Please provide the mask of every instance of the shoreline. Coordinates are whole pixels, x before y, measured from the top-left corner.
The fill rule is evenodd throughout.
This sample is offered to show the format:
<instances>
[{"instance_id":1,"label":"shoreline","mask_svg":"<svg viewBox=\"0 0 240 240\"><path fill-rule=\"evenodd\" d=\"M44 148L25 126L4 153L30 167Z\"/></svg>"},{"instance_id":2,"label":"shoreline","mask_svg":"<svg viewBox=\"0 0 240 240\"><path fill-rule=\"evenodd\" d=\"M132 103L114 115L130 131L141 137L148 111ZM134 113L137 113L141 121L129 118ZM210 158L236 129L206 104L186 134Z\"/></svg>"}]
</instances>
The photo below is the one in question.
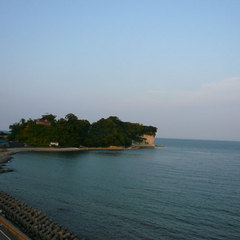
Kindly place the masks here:
<instances>
[{"instance_id":1,"label":"shoreline","mask_svg":"<svg viewBox=\"0 0 240 240\"><path fill-rule=\"evenodd\" d=\"M12 155L8 152L0 152L0 167L2 163L3 164L6 163L13 157L9 156Z\"/></svg>"},{"instance_id":2,"label":"shoreline","mask_svg":"<svg viewBox=\"0 0 240 240\"><path fill-rule=\"evenodd\" d=\"M165 147L162 145L154 145L156 146L141 147L137 146L129 147L114 146L104 147L79 147L81 148L73 147L60 148L56 147L26 147L12 148L0 149L0 173L10 172L13 170L3 168L3 166L12 159L12 155L17 153L26 152L68 152L87 151L106 150L114 151L133 150L137 150L141 148L146 148Z\"/></svg>"},{"instance_id":3,"label":"shoreline","mask_svg":"<svg viewBox=\"0 0 240 240\"><path fill-rule=\"evenodd\" d=\"M127 147L116 146L102 147L79 147L81 148L73 147L62 147L64 148L58 147L21 147L0 149L0 165L7 162L12 158L11 155L22 152L71 152L80 151L99 150L137 150L142 148L146 148L165 147L162 145L157 145L153 146L149 146L141 147L137 146Z\"/></svg>"},{"instance_id":4,"label":"shoreline","mask_svg":"<svg viewBox=\"0 0 240 240\"><path fill-rule=\"evenodd\" d=\"M86 151L107 150L114 151L131 150L136 150L141 148L139 147L131 147L127 148L123 147L112 146L108 147L91 147L71 148L73 147L65 148L41 147L30 147L14 148L0 149L0 174L13 171L12 169L5 168L5 164L11 160L13 154L24 152L69 152ZM20 235L20 239L29 240L28 236L27 236L20 230L16 229L12 223L10 222L0 214L0 224L1 224L10 232L15 236L19 237ZM154 146L149 147L151 148L158 147L162 147L161 145L158 145ZM0 193L4 194L0 189ZM30 230L30 235L33 234ZM39 234L36 231L35 234ZM8 211L4 213L7 214ZM15 219L16 215L14 218ZM49 225L48 223L47 226Z\"/></svg>"},{"instance_id":5,"label":"shoreline","mask_svg":"<svg viewBox=\"0 0 240 240\"><path fill-rule=\"evenodd\" d=\"M0 175L1 173L12 172L13 170L7 168L3 168L7 162L8 163L12 158L12 157L10 153L11 152L4 151L0 151Z\"/></svg>"},{"instance_id":6,"label":"shoreline","mask_svg":"<svg viewBox=\"0 0 240 240\"><path fill-rule=\"evenodd\" d=\"M20 148L12 148L0 149L0 174L3 173L10 172L13 170L3 168L7 162L8 162L12 159L12 155L22 152L68 152L79 151L79 148L55 148L45 147L47 148L41 147L24 147Z\"/></svg>"},{"instance_id":7,"label":"shoreline","mask_svg":"<svg viewBox=\"0 0 240 240\"><path fill-rule=\"evenodd\" d=\"M71 152L84 151L88 151L93 150L91 151L98 150L133 150L140 149L137 147L130 147L128 148L115 146L111 146L109 147L83 147L79 148L73 147L60 148L48 147L28 147L12 148L0 149L0 173L10 172L13 170L9 169L3 168L7 162L8 162L12 159L12 155L23 152Z\"/></svg>"},{"instance_id":8,"label":"shoreline","mask_svg":"<svg viewBox=\"0 0 240 240\"><path fill-rule=\"evenodd\" d=\"M140 148L138 147L127 147L129 148L115 146L112 146L108 147L79 147L81 148L73 147L67 147L63 148L57 147L27 147L11 148L7 148L2 151L0 149L0 164L1 162L5 162L9 161L6 159L10 157L8 156L11 155L22 152L73 152L80 151L99 150L136 150Z\"/></svg>"}]
</instances>

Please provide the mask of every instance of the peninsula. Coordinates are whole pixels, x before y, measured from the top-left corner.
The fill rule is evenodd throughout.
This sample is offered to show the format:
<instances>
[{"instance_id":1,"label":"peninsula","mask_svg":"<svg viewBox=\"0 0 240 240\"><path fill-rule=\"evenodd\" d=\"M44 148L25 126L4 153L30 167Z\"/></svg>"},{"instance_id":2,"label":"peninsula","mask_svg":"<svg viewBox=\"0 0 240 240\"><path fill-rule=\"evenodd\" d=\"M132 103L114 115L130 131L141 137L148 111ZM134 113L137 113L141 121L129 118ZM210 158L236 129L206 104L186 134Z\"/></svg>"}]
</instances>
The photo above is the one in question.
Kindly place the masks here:
<instances>
[{"instance_id":1,"label":"peninsula","mask_svg":"<svg viewBox=\"0 0 240 240\"><path fill-rule=\"evenodd\" d=\"M10 125L11 133L9 137L9 141L23 143L28 146L35 147L73 147L85 149L108 148L110 149L119 148L119 149L133 147L154 147L155 133L156 135L157 128L152 126L147 126L137 123L123 122L118 117L112 116L106 119L103 118L94 123L90 124L88 120L82 120L73 114L71 113L65 116L65 118L61 118L57 120L55 115L51 114L42 115L42 117L34 120L30 119L28 120L22 119L17 123Z\"/></svg>"}]
</instances>

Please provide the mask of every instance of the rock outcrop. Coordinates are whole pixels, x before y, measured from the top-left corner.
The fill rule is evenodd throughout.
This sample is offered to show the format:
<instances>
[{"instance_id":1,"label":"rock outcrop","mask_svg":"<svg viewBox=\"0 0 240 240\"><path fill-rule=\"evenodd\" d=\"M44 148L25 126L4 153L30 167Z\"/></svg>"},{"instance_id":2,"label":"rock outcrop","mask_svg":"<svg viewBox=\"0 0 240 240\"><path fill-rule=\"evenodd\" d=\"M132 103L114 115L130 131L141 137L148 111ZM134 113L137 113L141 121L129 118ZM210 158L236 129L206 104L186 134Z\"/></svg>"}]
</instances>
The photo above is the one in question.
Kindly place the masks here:
<instances>
[{"instance_id":1,"label":"rock outcrop","mask_svg":"<svg viewBox=\"0 0 240 240\"><path fill-rule=\"evenodd\" d=\"M140 137L143 139L141 142L133 141L132 144L133 147L140 147L144 148L151 147L155 147L155 136L153 135L149 135L145 134Z\"/></svg>"}]
</instances>

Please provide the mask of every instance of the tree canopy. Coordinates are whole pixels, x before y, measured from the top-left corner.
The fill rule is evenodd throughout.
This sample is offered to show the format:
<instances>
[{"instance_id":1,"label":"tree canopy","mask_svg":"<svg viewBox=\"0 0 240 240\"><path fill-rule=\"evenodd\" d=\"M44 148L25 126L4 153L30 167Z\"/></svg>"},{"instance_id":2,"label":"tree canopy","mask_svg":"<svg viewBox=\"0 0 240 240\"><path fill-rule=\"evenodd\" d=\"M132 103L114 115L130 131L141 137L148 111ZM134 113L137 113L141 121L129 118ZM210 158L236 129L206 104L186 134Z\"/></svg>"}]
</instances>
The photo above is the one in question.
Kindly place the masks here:
<instances>
[{"instance_id":1,"label":"tree canopy","mask_svg":"<svg viewBox=\"0 0 240 240\"><path fill-rule=\"evenodd\" d=\"M88 147L107 147L112 145L117 146L123 146L127 147L131 146L133 140L138 141L142 140L141 136L144 134L153 135L155 136L157 128L152 126L147 126L137 123L123 122L118 117L112 116L106 119L103 118L94 123L90 124L88 120L81 120L71 112L64 117L56 121L56 116L51 114L42 115L41 120L46 120L52 124L49 125L37 124L35 120L30 119L28 120L22 119L17 123L10 125L11 133L10 140L17 140L21 142L26 143L32 146L48 146L50 142L58 142L63 147L79 147L80 145Z\"/></svg>"}]
</instances>

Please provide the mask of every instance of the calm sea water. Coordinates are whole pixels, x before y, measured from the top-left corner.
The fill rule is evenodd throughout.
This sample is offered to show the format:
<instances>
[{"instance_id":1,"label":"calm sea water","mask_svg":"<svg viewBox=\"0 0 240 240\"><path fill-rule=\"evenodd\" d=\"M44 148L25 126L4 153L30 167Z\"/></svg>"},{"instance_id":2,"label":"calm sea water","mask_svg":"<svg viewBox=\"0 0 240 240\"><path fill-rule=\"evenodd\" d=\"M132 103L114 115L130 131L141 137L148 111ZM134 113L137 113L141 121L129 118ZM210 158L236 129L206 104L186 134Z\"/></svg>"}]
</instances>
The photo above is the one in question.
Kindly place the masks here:
<instances>
[{"instance_id":1,"label":"calm sea water","mask_svg":"<svg viewBox=\"0 0 240 240\"><path fill-rule=\"evenodd\" d=\"M78 233L80 237L85 236L89 239L208 239L240 239L240 142L207 141L191 140L157 139L157 144L164 144L166 148L147 149L127 151L103 151L68 153L22 153L15 155L13 160L8 164L16 172L0 175L0 189L5 191L48 214L49 217L66 226L71 230Z\"/></svg>"}]
</instances>

